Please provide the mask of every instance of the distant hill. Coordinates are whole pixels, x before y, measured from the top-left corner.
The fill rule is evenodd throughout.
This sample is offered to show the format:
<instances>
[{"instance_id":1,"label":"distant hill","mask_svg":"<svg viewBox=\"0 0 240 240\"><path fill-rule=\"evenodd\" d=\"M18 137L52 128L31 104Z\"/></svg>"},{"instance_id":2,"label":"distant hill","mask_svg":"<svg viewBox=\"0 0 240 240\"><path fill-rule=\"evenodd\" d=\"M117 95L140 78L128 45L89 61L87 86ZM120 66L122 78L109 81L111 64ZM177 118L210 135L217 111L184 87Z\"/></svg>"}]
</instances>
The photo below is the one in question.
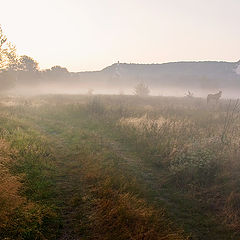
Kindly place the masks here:
<instances>
[{"instance_id":1,"label":"distant hill","mask_svg":"<svg viewBox=\"0 0 240 240\"><path fill-rule=\"evenodd\" d=\"M214 89L240 89L240 61L235 62L202 61L204 62L177 62L158 64L138 64L116 63L107 67L100 71L90 72L84 72L74 73L74 77L79 80L82 84L89 84L96 87L130 87L135 86L136 83L142 81L149 85L152 88L170 87L179 88L188 88Z\"/></svg>"},{"instance_id":2,"label":"distant hill","mask_svg":"<svg viewBox=\"0 0 240 240\"><path fill-rule=\"evenodd\" d=\"M115 63L99 71L85 72L68 72L66 68L56 67L50 70L41 71L34 75L31 73L26 75L26 72L18 72L18 80L15 85L10 91L22 94L35 94L62 93L85 94L90 91L96 94L115 94L120 93L129 94L133 94L134 88L139 82L143 82L149 86L152 95L173 96L184 96L189 90L197 97L206 97L208 93L213 93L222 90L225 98L233 97L240 98L240 61L236 62L222 62L206 61L204 62L178 62L159 64L137 64Z\"/></svg>"}]
</instances>

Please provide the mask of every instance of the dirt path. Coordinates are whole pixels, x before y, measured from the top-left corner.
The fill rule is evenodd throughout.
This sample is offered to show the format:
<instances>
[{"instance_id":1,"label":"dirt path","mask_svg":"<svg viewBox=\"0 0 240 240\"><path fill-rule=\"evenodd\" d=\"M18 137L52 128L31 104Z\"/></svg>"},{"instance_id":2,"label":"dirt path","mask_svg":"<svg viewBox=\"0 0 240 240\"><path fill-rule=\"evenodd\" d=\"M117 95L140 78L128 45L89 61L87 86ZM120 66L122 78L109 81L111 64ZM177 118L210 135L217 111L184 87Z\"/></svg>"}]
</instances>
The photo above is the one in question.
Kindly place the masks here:
<instances>
[{"instance_id":1,"label":"dirt path","mask_svg":"<svg viewBox=\"0 0 240 240\"><path fill-rule=\"evenodd\" d=\"M114 139L105 138L105 142L113 152L119 156L122 161L122 167L129 170L136 176L138 181L145 186L149 196L145 196L152 202L160 207L165 207L168 211L170 217L180 226L182 225L186 229L193 233L191 239L198 240L218 239L219 240L234 239L238 240L240 237L232 237L231 230L227 231L225 226L221 225L221 223L217 222L212 215L203 210L207 207L193 199L186 199L180 192L176 192L172 189L164 187L164 183L168 177L169 174L166 169L155 168L139 157L136 157L128 148Z\"/></svg>"},{"instance_id":2,"label":"dirt path","mask_svg":"<svg viewBox=\"0 0 240 240\"><path fill-rule=\"evenodd\" d=\"M58 165L59 169L59 173L56 180L56 187L58 190L59 194L56 198L60 200L59 208L61 209L62 226L61 235L59 240L78 240L79 238L75 232L73 226L74 226L75 216L76 209L72 205L71 201L75 194L80 192L80 186L82 186L81 180L79 177L80 170L80 166L76 162L74 156L66 153L66 148L65 151L58 151L59 158L58 159L59 163Z\"/></svg>"},{"instance_id":3,"label":"dirt path","mask_svg":"<svg viewBox=\"0 0 240 240\"><path fill-rule=\"evenodd\" d=\"M192 239L197 240L205 240L216 239L220 240L235 239L230 237L231 233L227 232L220 224L215 222L211 216L204 213L204 206L192 200L184 199L182 195L164 187L164 182L167 176L167 172L163 169L157 169L147 163L142 159L138 157L127 147L106 133L99 131L98 133L101 137L103 146L109 149L109 151L118 156L118 161L117 165L122 172L126 171L136 178L138 182L142 186L145 197L148 201L157 206L166 208L170 216L177 225L181 226L189 232L193 232ZM75 196L80 198L84 191L84 187L79 176L81 173L81 166L78 160L78 152L72 151L74 143L62 137L60 137L52 132L50 135L58 166L56 180L56 187L58 190L58 196L55 197L59 202L59 207L61 211L63 221L61 235L58 240L76 240L81 239L78 232L75 231L75 224L82 220L77 218L76 211L84 211L87 209L79 209L72 203ZM74 126L70 130L77 136L78 127Z\"/></svg>"}]
</instances>

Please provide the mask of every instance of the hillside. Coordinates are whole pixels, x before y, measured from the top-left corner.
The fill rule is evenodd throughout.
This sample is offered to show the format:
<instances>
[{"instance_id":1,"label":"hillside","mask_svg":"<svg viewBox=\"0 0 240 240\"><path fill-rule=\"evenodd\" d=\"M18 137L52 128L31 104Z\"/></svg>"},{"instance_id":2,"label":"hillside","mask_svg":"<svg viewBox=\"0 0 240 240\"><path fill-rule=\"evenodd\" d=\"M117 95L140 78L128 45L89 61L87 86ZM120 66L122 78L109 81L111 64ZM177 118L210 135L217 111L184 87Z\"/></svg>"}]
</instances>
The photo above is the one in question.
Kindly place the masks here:
<instances>
[{"instance_id":1,"label":"hillside","mask_svg":"<svg viewBox=\"0 0 240 240\"><path fill-rule=\"evenodd\" d=\"M132 94L133 90L137 83L144 82L150 87L152 95L179 96L184 96L188 90L194 93L195 97L205 97L208 93L222 90L225 98L233 97L238 99L240 87L240 61L236 62L181 62L158 64L137 64L115 63L99 71L75 72L68 72L67 69L60 67L57 72L52 70L40 71L34 75L30 72L27 76L25 72L19 72L15 88L11 91L20 94L39 94L58 93L77 94L81 93L85 94L91 89L96 94L115 94L121 92L128 94Z\"/></svg>"},{"instance_id":2,"label":"hillside","mask_svg":"<svg viewBox=\"0 0 240 240\"><path fill-rule=\"evenodd\" d=\"M208 61L204 62L178 62L159 64L138 64L116 63L107 67L100 71L90 72L79 72L74 75L83 83L86 81L97 86L117 87L134 86L136 82L143 81L150 85L152 87L170 87L191 88L212 89L217 89L221 88L226 89L233 89L240 88L240 75L238 70L237 70L240 65L240 61L236 62L223 62Z\"/></svg>"}]
</instances>

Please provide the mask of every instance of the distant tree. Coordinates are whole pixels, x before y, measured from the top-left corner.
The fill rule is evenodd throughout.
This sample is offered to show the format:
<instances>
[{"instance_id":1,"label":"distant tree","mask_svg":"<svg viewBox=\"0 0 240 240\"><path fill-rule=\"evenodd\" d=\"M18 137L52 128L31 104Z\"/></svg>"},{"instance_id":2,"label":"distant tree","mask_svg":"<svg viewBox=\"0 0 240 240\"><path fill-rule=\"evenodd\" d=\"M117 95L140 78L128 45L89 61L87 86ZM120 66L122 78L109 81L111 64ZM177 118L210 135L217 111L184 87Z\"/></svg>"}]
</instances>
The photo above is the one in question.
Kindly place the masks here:
<instances>
[{"instance_id":1,"label":"distant tree","mask_svg":"<svg viewBox=\"0 0 240 240\"><path fill-rule=\"evenodd\" d=\"M67 75L69 75L69 70L68 72L67 68L59 66L53 66L51 69L52 73L56 75L62 76Z\"/></svg>"},{"instance_id":2,"label":"distant tree","mask_svg":"<svg viewBox=\"0 0 240 240\"><path fill-rule=\"evenodd\" d=\"M4 91L14 86L15 74L16 69L18 61L16 50L15 46L8 42L7 38L3 33L1 26L0 27L0 92Z\"/></svg>"},{"instance_id":3,"label":"distant tree","mask_svg":"<svg viewBox=\"0 0 240 240\"><path fill-rule=\"evenodd\" d=\"M22 56L20 56L18 63L18 70L28 72L35 72L39 71L39 67L37 62L32 58L28 56L24 55Z\"/></svg>"},{"instance_id":4,"label":"distant tree","mask_svg":"<svg viewBox=\"0 0 240 240\"><path fill-rule=\"evenodd\" d=\"M42 76L43 76L45 80L63 80L69 78L71 75L67 69L68 68L66 68L59 66L54 66L50 69L47 69L43 71L42 72Z\"/></svg>"},{"instance_id":5,"label":"distant tree","mask_svg":"<svg viewBox=\"0 0 240 240\"><path fill-rule=\"evenodd\" d=\"M142 82L140 83L139 83L135 86L134 90L134 94L138 96L144 97L149 95L150 94L150 90L148 86L149 85L147 85Z\"/></svg>"},{"instance_id":6,"label":"distant tree","mask_svg":"<svg viewBox=\"0 0 240 240\"><path fill-rule=\"evenodd\" d=\"M27 85L25 86L35 85L37 81L41 78L41 74L39 70L39 66L37 61L30 57L25 55L21 56L20 56L18 61L17 68L17 81L19 85Z\"/></svg>"}]
</instances>

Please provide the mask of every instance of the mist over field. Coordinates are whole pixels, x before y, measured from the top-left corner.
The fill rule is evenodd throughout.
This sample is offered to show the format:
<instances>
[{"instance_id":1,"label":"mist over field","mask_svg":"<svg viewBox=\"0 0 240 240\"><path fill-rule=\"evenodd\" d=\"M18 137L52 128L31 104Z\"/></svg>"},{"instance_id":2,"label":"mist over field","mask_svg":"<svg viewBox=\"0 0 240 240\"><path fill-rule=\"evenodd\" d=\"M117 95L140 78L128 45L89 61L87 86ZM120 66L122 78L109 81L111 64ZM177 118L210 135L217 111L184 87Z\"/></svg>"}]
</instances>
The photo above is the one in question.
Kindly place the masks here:
<instances>
[{"instance_id":1,"label":"mist over field","mask_svg":"<svg viewBox=\"0 0 240 240\"><path fill-rule=\"evenodd\" d=\"M100 71L90 72L70 72L65 68L57 66L51 69L38 71L33 73L30 69L24 72L20 71L16 73L17 76L13 86L7 91L11 94L29 95L42 94L87 94L90 89L93 94L125 94L130 95L134 94L134 88L138 83L143 82L149 86L150 90L150 95L157 96L173 96L182 97L189 91L193 92L195 97L200 97L205 98L210 93L218 92L219 90L223 91L223 98L238 98L240 89L240 62L231 63L227 62L176 62L178 63L155 64L136 64L116 63Z\"/></svg>"},{"instance_id":2,"label":"mist over field","mask_svg":"<svg viewBox=\"0 0 240 240\"><path fill-rule=\"evenodd\" d=\"M23 0L10 0L1 3L0 42L0 240L240 240L240 43L239 13L240 1L234 0L180 0L124 0L120 1L108 0L43 0L39 1Z\"/></svg>"}]
</instances>

